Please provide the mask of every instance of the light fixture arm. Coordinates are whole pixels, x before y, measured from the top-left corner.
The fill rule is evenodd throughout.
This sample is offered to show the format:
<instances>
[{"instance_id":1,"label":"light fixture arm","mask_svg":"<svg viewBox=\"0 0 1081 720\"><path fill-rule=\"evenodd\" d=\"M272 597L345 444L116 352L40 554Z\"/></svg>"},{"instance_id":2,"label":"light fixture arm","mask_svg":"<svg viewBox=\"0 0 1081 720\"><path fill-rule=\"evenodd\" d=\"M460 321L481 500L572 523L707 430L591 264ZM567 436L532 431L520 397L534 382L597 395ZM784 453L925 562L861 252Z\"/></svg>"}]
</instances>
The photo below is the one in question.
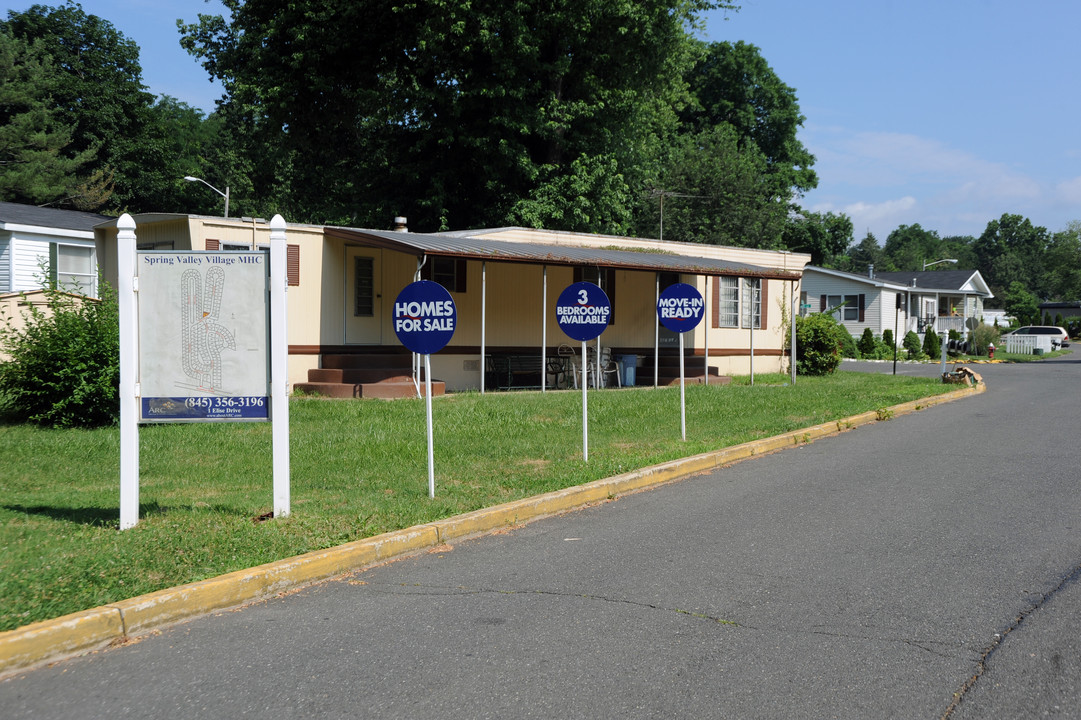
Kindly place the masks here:
<instances>
[{"instance_id":1,"label":"light fixture arm","mask_svg":"<svg viewBox=\"0 0 1081 720\"><path fill-rule=\"evenodd\" d=\"M229 218L229 202L230 198L229 193L229 186L226 186L225 192L223 192L204 180L193 176L186 176L182 179L189 182L199 182L205 185L209 188L223 197L225 202L224 211L224 217Z\"/></svg>"}]
</instances>

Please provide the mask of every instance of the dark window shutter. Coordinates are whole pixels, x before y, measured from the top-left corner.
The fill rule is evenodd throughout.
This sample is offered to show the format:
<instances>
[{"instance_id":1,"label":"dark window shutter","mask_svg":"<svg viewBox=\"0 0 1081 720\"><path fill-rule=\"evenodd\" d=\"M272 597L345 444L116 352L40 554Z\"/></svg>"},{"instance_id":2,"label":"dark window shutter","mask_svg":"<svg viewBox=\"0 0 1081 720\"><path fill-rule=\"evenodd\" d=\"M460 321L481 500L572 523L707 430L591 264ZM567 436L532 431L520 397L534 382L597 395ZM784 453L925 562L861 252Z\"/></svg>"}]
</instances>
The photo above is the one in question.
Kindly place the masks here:
<instances>
[{"instance_id":1,"label":"dark window shutter","mask_svg":"<svg viewBox=\"0 0 1081 720\"><path fill-rule=\"evenodd\" d=\"M220 250L220 241L216 239L207 239L205 243L205 249L208 251L216 251Z\"/></svg>"},{"instance_id":2,"label":"dark window shutter","mask_svg":"<svg viewBox=\"0 0 1081 720\"><path fill-rule=\"evenodd\" d=\"M291 244L286 244L287 286L300 286L300 249L299 245Z\"/></svg>"},{"instance_id":3,"label":"dark window shutter","mask_svg":"<svg viewBox=\"0 0 1081 720\"><path fill-rule=\"evenodd\" d=\"M466 278L467 267L465 259L456 259L455 280L455 286L454 291L458 293L464 293L467 291Z\"/></svg>"},{"instance_id":4,"label":"dark window shutter","mask_svg":"<svg viewBox=\"0 0 1081 720\"><path fill-rule=\"evenodd\" d=\"M763 278L759 280L760 290L760 322L759 326L762 330L768 327L767 317L768 301L768 280Z\"/></svg>"},{"instance_id":5,"label":"dark window shutter","mask_svg":"<svg viewBox=\"0 0 1081 720\"><path fill-rule=\"evenodd\" d=\"M859 303L858 322L863 323L865 320L865 294L859 294Z\"/></svg>"},{"instance_id":6,"label":"dark window shutter","mask_svg":"<svg viewBox=\"0 0 1081 720\"><path fill-rule=\"evenodd\" d=\"M820 312L824 312L827 308L827 296L824 294L820 296Z\"/></svg>"}]
</instances>

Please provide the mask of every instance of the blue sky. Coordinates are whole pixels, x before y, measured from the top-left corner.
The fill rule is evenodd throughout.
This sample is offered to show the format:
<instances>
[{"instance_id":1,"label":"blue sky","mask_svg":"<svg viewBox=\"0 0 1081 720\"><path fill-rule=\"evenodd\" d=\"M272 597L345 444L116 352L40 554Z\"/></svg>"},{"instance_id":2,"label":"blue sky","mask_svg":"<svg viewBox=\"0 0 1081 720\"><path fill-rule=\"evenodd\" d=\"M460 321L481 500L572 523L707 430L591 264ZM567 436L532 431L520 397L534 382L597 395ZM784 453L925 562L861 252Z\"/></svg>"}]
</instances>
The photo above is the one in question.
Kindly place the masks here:
<instances>
[{"instance_id":1,"label":"blue sky","mask_svg":"<svg viewBox=\"0 0 1081 720\"><path fill-rule=\"evenodd\" d=\"M855 242L871 231L881 244L899 224L917 224L944 235L979 235L990 220L1015 212L1054 232L1081 218L1081 48L1076 36L1081 23L1081 4L1075 0L907 0L901 3L866 0L743 0L739 12L709 14L704 34L708 40L742 40L758 46L778 77L795 90L806 121L799 137L815 156L820 185L802 199L810 210L842 212L853 218ZM210 112L221 90L179 46L175 19L193 23L199 13L222 13L219 0L81 0L84 11L104 17L140 46L144 81L154 94L167 94ZM34 2L9 2L2 9L23 11ZM61 0L38 0L57 6Z\"/></svg>"}]
</instances>

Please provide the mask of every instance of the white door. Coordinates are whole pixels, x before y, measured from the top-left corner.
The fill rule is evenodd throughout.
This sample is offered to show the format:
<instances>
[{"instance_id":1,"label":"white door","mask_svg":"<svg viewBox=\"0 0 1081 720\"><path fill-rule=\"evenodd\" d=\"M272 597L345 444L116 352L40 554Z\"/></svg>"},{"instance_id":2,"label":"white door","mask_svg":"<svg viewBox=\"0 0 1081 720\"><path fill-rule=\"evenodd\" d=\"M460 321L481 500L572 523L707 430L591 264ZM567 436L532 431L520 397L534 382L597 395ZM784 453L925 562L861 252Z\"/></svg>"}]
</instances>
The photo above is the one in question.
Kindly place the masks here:
<instances>
[{"instance_id":1,"label":"white door","mask_svg":"<svg viewBox=\"0 0 1081 720\"><path fill-rule=\"evenodd\" d=\"M382 250L346 246L345 254L345 344L382 344L383 310L381 272Z\"/></svg>"}]
</instances>

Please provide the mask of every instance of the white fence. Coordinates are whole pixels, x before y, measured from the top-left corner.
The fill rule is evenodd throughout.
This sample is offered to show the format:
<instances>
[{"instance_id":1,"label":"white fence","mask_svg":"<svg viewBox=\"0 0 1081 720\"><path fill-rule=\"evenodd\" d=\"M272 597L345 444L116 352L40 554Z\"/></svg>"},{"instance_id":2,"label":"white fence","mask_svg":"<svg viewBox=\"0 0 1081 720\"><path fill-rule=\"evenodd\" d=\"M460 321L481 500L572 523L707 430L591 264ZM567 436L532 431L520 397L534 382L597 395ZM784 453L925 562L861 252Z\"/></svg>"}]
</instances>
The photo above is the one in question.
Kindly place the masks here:
<instances>
[{"instance_id":1,"label":"white fence","mask_svg":"<svg viewBox=\"0 0 1081 720\"><path fill-rule=\"evenodd\" d=\"M1034 348L1041 348L1046 353L1052 352L1052 341L1055 336L1047 335L1010 335L1005 337L1006 343L1005 351L1009 353L1024 354L1034 354Z\"/></svg>"}]
</instances>

